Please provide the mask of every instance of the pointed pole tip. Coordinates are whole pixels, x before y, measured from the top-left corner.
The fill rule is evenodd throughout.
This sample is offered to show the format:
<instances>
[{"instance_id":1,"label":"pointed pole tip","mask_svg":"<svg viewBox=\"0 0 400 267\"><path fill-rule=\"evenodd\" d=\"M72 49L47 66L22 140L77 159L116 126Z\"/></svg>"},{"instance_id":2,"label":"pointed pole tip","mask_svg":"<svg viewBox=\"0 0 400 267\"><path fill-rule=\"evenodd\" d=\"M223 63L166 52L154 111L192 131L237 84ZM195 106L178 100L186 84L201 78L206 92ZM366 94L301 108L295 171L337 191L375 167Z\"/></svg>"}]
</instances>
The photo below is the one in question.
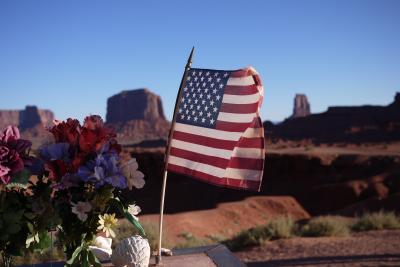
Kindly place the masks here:
<instances>
[{"instance_id":1,"label":"pointed pole tip","mask_svg":"<svg viewBox=\"0 0 400 267\"><path fill-rule=\"evenodd\" d=\"M186 67L189 68L191 67L192 61L193 56L195 47L193 46L191 50L190 56L189 56Z\"/></svg>"}]
</instances>

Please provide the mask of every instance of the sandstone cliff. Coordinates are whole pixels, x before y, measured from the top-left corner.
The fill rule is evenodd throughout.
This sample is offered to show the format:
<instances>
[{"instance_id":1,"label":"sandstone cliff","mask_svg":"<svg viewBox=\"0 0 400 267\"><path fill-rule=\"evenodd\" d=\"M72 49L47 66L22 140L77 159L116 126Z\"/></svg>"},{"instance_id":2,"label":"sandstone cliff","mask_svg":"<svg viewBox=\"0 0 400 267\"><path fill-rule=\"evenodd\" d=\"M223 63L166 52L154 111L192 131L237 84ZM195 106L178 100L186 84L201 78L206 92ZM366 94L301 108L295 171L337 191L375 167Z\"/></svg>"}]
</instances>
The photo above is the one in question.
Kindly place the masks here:
<instances>
[{"instance_id":1,"label":"sandstone cliff","mask_svg":"<svg viewBox=\"0 0 400 267\"><path fill-rule=\"evenodd\" d=\"M372 105L348 107L329 107L327 111L319 114L312 114L308 116L288 119L277 125L271 126L269 123L265 124L267 137L272 139L299 140L308 139L318 143L323 142L331 143L338 142L364 143L365 142L388 142L400 140L400 93L396 93L394 102L386 106L372 106Z\"/></svg>"},{"instance_id":2,"label":"sandstone cliff","mask_svg":"<svg viewBox=\"0 0 400 267\"><path fill-rule=\"evenodd\" d=\"M118 134L118 140L124 144L132 144L141 142L147 140L167 139L170 126L170 123L166 120L163 109L161 98L157 95L153 93L148 89L137 89L124 91L109 98L107 102L107 109L106 122L115 129Z\"/></svg>"},{"instance_id":3,"label":"sandstone cliff","mask_svg":"<svg viewBox=\"0 0 400 267\"><path fill-rule=\"evenodd\" d=\"M0 110L0 129L4 129L7 125L13 125L17 126L22 130L33 128L40 125L47 126L54 120L54 115L52 111L39 109L35 106L26 106L24 110Z\"/></svg>"},{"instance_id":4,"label":"sandstone cliff","mask_svg":"<svg viewBox=\"0 0 400 267\"><path fill-rule=\"evenodd\" d=\"M311 114L310 108L310 104L309 103L306 95L302 94L296 94L294 101L293 113L291 117L292 118L294 118L305 117Z\"/></svg>"}]
</instances>

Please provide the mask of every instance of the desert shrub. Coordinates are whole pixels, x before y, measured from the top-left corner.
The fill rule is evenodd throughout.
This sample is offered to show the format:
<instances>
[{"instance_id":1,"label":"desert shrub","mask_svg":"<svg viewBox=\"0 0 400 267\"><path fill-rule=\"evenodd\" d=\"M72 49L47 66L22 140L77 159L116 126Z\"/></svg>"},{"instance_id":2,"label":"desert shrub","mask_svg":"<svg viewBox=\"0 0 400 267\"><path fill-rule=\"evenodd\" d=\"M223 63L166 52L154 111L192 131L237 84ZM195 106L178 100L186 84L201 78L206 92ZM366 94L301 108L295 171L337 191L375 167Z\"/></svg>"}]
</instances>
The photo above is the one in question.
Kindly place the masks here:
<instances>
[{"instance_id":1,"label":"desert shrub","mask_svg":"<svg viewBox=\"0 0 400 267\"><path fill-rule=\"evenodd\" d=\"M243 231L231 239L227 240L223 242L228 248L234 251L236 251L242 248L252 246L256 246L262 244L265 240L269 240L270 236L266 226L259 226L257 227L252 228Z\"/></svg>"},{"instance_id":2,"label":"desert shrub","mask_svg":"<svg viewBox=\"0 0 400 267\"><path fill-rule=\"evenodd\" d=\"M273 220L267 225L266 229L268 237L273 240L276 239L288 238L292 237L295 224L294 220L290 217L286 216L282 216L277 218Z\"/></svg>"},{"instance_id":3,"label":"desert shrub","mask_svg":"<svg viewBox=\"0 0 400 267\"><path fill-rule=\"evenodd\" d=\"M312 219L306 224L299 228L298 235L306 237L310 237L333 236L348 236L350 232L349 222L343 218L331 216L323 216L317 217Z\"/></svg>"},{"instance_id":4,"label":"desert shrub","mask_svg":"<svg viewBox=\"0 0 400 267\"><path fill-rule=\"evenodd\" d=\"M357 231L381 230L386 229L400 229L400 218L396 216L397 215L393 212L389 212L379 211L380 212L371 213L367 213L360 217L352 227L352 230Z\"/></svg>"},{"instance_id":5,"label":"desert shrub","mask_svg":"<svg viewBox=\"0 0 400 267\"><path fill-rule=\"evenodd\" d=\"M192 233L188 232L185 232L178 235L184 239L184 242L181 242L177 244L174 248L178 249L195 247L204 246L213 243L211 240L204 239L200 239L194 236Z\"/></svg>"}]
</instances>

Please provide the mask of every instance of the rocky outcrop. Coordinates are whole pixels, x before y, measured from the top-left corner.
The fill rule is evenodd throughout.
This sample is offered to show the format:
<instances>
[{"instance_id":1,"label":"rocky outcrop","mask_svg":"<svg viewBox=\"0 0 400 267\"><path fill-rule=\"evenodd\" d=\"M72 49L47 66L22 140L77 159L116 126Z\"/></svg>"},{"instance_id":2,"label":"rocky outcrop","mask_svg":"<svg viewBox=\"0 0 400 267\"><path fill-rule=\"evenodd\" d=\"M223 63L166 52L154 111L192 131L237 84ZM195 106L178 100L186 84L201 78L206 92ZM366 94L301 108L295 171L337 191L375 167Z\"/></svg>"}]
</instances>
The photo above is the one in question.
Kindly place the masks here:
<instances>
[{"instance_id":1,"label":"rocky outcrop","mask_svg":"<svg viewBox=\"0 0 400 267\"><path fill-rule=\"evenodd\" d=\"M155 121L160 119L165 120L162 104L161 98L147 89L138 89L134 90L130 90L124 91L109 98L107 102L107 112L106 119L107 123L122 123L127 122L133 120L138 120Z\"/></svg>"},{"instance_id":2,"label":"rocky outcrop","mask_svg":"<svg viewBox=\"0 0 400 267\"><path fill-rule=\"evenodd\" d=\"M387 106L374 106L370 105L350 107L329 107L327 111L319 114L314 114L304 117L299 117L295 119L288 119L279 124L269 128L267 137L273 140L281 139L288 140L302 140L306 139L318 143L330 143L341 142L346 143L383 142L397 141L400 140L400 95L398 92L395 97L395 101Z\"/></svg>"},{"instance_id":3,"label":"rocky outcrop","mask_svg":"<svg viewBox=\"0 0 400 267\"><path fill-rule=\"evenodd\" d=\"M310 108L310 104L309 103L306 95L302 94L296 94L294 101L293 113L291 117L289 118L294 118L305 117L311 114Z\"/></svg>"},{"instance_id":4,"label":"rocky outcrop","mask_svg":"<svg viewBox=\"0 0 400 267\"><path fill-rule=\"evenodd\" d=\"M0 110L0 129L2 129L9 125L14 125L19 127L23 131L40 125L44 126L48 126L54 119L54 114L52 111L39 109L35 106L26 106L24 110Z\"/></svg>"},{"instance_id":5,"label":"rocky outcrop","mask_svg":"<svg viewBox=\"0 0 400 267\"><path fill-rule=\"evenodd\" d=\"M157 95L153 93L148 89L139 89L133 90L124 91L109 98L107 102L107 109L106 120L107 124L114 128L117 133L118 141L123 144L133 144L141 142L145 140L152 140L167 139L168 134L170 127L170 123L166 120L163 109L161 98Z\"/></svg>"}]
</instances>

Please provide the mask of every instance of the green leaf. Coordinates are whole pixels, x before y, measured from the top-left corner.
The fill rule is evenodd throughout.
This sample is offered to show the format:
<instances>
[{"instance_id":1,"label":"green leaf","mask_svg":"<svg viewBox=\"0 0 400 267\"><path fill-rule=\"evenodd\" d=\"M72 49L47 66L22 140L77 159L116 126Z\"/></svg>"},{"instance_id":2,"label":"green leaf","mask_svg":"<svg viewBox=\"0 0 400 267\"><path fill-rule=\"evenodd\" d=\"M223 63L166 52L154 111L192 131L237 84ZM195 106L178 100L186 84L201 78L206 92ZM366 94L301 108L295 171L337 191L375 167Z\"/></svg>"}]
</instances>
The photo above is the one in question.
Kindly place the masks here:
<instances>
[{"instance_id":1,"label":"green leaf","mask_svg":"<svg viewBox=\"0 0 400 267\"><path fill-rule=\"evenodd\" d=\"M88 252L89 259L89 263L93 265L95 267L101 267L101 264L99 260L98 259L90 249Z\"/></svg>"},{"instance_id":2,"label":"green leaf","mask_svg":"<svg viewBox=\"0 0 400 267\"><path fill-rule=\"evenodd\" d=\"M139 221L134 218L129 212L125 210L124 213L125 216L132 225L139 231L140 235L145 237L146 235L146 234L142 226L139 222Z\"/></svg>"},{"instance_id":3,"label":"green leaf","mask_svg":"<svg viewBox=\"0 0 400 267\"><path fill-rule=\"evenodd\" d=\"M26 189L28 186L28 182L31 174L30 173L28 169L24 168L23 170L19 172L11 179L11 184L10 182L7 186L7 188L17 187Z\"/></svg>"},{"instance_id":4,"label":"green leaf","mask_svg":"<svg viewBox=\"0 0 400 267\"><path fill-rule=\"evenodd\" d=\"M79 246L73 253L71 257L66 263L66 264L70 265L74 264L74 262L78 259L77 257L81 252L83 248L82 246Z\"/></svg>"},{"instance_id":5,"label":"green leaf","mask_svg":"<svg viewBox=\"0 0 400 267\"><path fill-rule=\"evenodd\" d=\"M117 207L120 211L125 217L139 232L144 238L146 235L144 230L140 223L125 209L122 203L119 198L112 198L113 202Z\"/></svg>"}]
</instances>

